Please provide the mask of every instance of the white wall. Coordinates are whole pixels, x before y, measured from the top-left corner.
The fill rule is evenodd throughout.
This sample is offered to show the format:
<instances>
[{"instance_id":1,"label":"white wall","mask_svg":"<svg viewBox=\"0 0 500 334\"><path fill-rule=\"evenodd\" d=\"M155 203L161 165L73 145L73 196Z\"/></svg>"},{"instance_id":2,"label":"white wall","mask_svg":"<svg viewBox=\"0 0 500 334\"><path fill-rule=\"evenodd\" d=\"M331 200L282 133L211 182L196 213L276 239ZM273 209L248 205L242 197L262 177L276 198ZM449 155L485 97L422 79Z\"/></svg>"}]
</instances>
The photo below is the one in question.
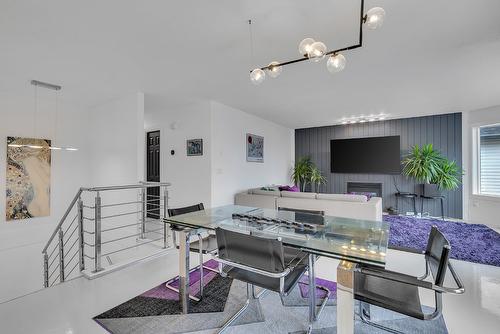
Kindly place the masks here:
<instances>
[{"instance_id":1,"label":"white wall","mask_svg":"<svg viewBox=\"0 0 500 334\"><path fill-rule=\"evenodd\" d=\"M496 228L500 228L500 197L474 195L473 190L474 160L473 135L473 128L484 125L500 123L500 106L495 106L487 108L463 113L463 163L465 171L464 182L464 219L473 223L481 223Z\"/></svg>"},{"instance_id":2,"label":"white wall","mask_svg":"<svg viewBox=\"0 0 500 334\"><path fill-rule=\"evenodd\" d=\"M41 251L79 187L86 186L133 183L142 180L144 160L143 112L144 100L142 92L90 109L70 104L59 98L57 116L55 92L38 88L38 112L36 128L34 124L34 100L33 87L28 83L22 92L0 92L0 140L4 142L0 146L0 269L0 302L43 288ZM77 152L59 151L52 151L51 176L51 216L5 222L6 136L38 137L55 140L53 144L63 146L73 146L79 148Z\"/></svg>"},{"instance_id":3,"label":"white wall","mask_svg":"<svg viewBox=\"0 0 500 334\"><path fill-rule=\"evenodd\" d=\"M161 151L160 166L160 181L173 183L169 190L169 207L180 207L204 202L205 207L211 207L211 151L210 110L208 102L201 102L170 110L146 110L145 119L145 132L160 130ZM203 139L203 147L204 151L202 156L186 156L186 139ZM171 150L175 151L174 155L169 154Z\"/></svg>"},{"instance_id":4,"label":"white wall","mask_svg":"<svg viewBox=\"0 0 500 334\"><path fill-rule=\"evenodd\" d=\"M54 229L67 206L81 185L87 183L90 175L87 166L88 153L87 138L87 116L83 109L58 99L57 128L56 125L55 92L38 89L38 112L36 130L34 124L34 100L33 87L28 84L23 91L15 93L0 92L0 256L0 302L42 288L42 258L41 251L45 243ZM52 144L64 146L73 146L79 148L77 152L59 151L52 151L51 160L51 216L5 222L6 141L7 136L35 137L55 140Z\"/></svg>"},{"instance_id":5,"label":"white wall","mask_svg":"<svg viewBox=\"0 0 500 334\"><path fill-rule=\"evenodd\" d=\"M93 186L120 184L131 184L144 180L144 161L145 139L143 131L144 117L144 93L134 93L100 105L89 110L89 148L89 156L91 177L90 182Z\"/></svg>"},{"instance_id":6,"label":"white wall","mask_svg":"<svg viewBox=\"0 0 500 334\"><path fill-rule=\"evenodd\" d=\"M217 206L230 204L234 203L234 195L239 192L251 188L274 184L290 184L290 174L294 152L294 131L285 127L249 114L214 101L211 102L212 124L212 205ZM264 137L264 163L246 162L246 133L250 133Z\"/></svg>"}]
</instances>

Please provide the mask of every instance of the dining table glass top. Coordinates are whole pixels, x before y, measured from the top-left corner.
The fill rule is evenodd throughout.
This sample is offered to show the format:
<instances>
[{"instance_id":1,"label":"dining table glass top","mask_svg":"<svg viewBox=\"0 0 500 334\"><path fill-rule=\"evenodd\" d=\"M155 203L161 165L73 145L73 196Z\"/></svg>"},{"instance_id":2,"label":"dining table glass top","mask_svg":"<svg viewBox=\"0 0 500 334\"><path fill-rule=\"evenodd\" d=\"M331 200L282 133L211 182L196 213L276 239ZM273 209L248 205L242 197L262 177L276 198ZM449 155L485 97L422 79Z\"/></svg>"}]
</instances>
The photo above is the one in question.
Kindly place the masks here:
<instances>
[{"instance_id":1,"label":"dining table glass top","mask_svg":"<svg viewBox=\"0 0 500 334\"><path fill-rule=\"evenodd\" d=\"M257 236L279 239L286 245L319 255L360 263L385 266L388 243L389 226L388 222L355 219L321 215L297 211L282 211L233 205L227 205L166 218L164 222L190 228L214 230L218 227Z\"/></svg>"}]
</instances>

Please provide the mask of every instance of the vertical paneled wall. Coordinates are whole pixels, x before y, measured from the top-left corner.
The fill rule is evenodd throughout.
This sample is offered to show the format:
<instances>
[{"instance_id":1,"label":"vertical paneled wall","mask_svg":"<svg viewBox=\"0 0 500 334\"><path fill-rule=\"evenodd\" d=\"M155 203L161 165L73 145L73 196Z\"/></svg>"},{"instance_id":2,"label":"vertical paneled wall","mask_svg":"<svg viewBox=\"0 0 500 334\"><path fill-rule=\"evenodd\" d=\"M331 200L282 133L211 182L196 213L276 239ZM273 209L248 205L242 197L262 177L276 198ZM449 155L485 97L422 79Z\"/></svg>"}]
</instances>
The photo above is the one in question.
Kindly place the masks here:
<instances>
[{"instance_id":1,"label":"vertical paneled wall","mask_svg":"<svg viewBox=\"0 0 500 334\"><path fill-rule=\"evenodd\" d=\"M460 112L451 114L399 119L368 123L348 125L340 125L300 129L295 130L295 151L296 159L305 156L309 156L327 178L329 182L319 191L329 193L345 193L347 181L364 182L379 182L383 184L383 204L384 208L396 206L396 199L394 195L396 191L395 181L400 191L413 192L418 192L417 182L402 175L397 176L378 174L356 174L330 173L330 140L335 139L401 135L401 157L405 156L412 146L431 143L447 158L456 161L458 165L462 166L462 116ZM462 218L462 188L457 190L443 193L446 197L445 204L445 216L457 218ZM440 205L438 201L426 200L424 210L434 216L440 216ZM409 199L400 199L400 212L413 211L412 204ZM420 211L420 198L417 203L417 210Z\"/></svg>"}]
</instances>

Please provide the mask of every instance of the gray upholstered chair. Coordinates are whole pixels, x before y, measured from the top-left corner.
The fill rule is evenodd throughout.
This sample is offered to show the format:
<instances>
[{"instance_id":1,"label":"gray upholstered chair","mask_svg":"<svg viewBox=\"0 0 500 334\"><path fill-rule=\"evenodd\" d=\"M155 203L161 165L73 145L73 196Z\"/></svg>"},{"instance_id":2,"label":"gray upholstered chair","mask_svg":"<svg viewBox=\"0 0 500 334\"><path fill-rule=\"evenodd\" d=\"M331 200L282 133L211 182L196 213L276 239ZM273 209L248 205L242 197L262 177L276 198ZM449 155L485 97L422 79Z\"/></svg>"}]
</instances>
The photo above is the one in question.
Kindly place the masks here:
<instances>
[{"instance_id":1,"label":"gray upholstered chair","mask_svg":"<svg viewBox=\"0 0 500 334\"><path fill-rule=\"evenodd\" d=\"M441 315L442 309L442 293L462 294L465 290L463 284L449 261L450 243L434 225L431 230L425 254L426 266L425 274L421 277L415 277L400 273L373 267L360 267L354 274L354 298L360 301L360 317L362 321L378 328L394 333L402 333L396 330L378 324L370 320L370 305L374 305L400 313L421 320L431 320ZM424 313L419 296L419 288L433 290L435 297L435 307L433 313ZM457 286L457 288L451 288L443 286L448 268ZM424 281L430 276L432 277L432 281Z\"/></svg>"},{"instance_id":2,"label":"gray upholstered chair","mask_svg":"<svg viewBox=\"0 0 500 334\"><path fill-rule=\"evenodd\" d=\"M288 295L297 284L302 276L308 268L308 254L296 249L284 246L280 240L264 238L217 228L216 233L218 248L218 254L215 259L219 262L219 274L247 283L247 300L244 306L218 330L220 334L229 327L244 311L253 299L257 299L261 296L255 294L255 285L267 291L273 291L279 293L281 297ZM328 299L330 291L326 289L327 294L321 310Z\"/></svg>"},{"instance_id":3,"label":"gray upholstered chair","mask_svg":"<svg viewBox=\"0 0 500 334\"><path fill-rule=\"evenodd\" d=\"M211 234L205 236L199 231L197 235L199 239L190 243L190 252L194 252L199 254L199 265L196 269L200 270L200 298L190 295L189 298L195 301L199 301L203 297L204 279L203 281L204 269L215 272L219 272L217 270L203 265L203 254L214 254L217 250L217 244L215 235ZM170 209L168 209L168 213L169 217L204 210L203 202L192 206ZM173 234L173 241L176 248L180 248L176 241L176 231L186 228L170 223ZM171 285L177 278L177 277L170 280L165 283L166 288L179 293L179 289Z\"/></svg>"}]
</instances>

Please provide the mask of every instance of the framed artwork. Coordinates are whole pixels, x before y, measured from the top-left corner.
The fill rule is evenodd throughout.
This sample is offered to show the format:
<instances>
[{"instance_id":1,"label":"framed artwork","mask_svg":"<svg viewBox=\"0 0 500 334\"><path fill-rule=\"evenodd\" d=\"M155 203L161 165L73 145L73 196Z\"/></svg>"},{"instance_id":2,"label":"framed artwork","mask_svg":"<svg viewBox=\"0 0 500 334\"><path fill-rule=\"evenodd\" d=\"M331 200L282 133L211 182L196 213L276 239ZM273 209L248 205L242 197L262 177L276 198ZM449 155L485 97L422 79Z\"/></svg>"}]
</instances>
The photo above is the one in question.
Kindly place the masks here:
<instances>
[{"instance_id":1,"label":"framed artwork","mask_svg":"<svg viewBox=\"0 0 500 334\"><path fill-rule=\"evenodd\" d=\"M264 137L246 133L246 153L248 162L264 162Z\"/></svg>"},{"instance_id":2,"label":"framed artwork","mask_svg":"<svg viewBox=\"0 0 500 334\"><path fill-rule=\"evenodd\" d=\"M51 141L46 139L41 139L14 137L7 137L6 192L6 221L48 216L50 215L50 189L51 167L51 151L50 149Z\"/></svg>"},{"instance_id":3,"label":"framed artwork","mask_svg":"<svg viewBox=\"0 0 500 334\"><path fill-rule=\"evenodd\" d=\"M187 152L187 156L202 156L203 154L203 139L189 139L191 140L187 140L187 148L186 146Z\"/></svg>"}]
</instances>

